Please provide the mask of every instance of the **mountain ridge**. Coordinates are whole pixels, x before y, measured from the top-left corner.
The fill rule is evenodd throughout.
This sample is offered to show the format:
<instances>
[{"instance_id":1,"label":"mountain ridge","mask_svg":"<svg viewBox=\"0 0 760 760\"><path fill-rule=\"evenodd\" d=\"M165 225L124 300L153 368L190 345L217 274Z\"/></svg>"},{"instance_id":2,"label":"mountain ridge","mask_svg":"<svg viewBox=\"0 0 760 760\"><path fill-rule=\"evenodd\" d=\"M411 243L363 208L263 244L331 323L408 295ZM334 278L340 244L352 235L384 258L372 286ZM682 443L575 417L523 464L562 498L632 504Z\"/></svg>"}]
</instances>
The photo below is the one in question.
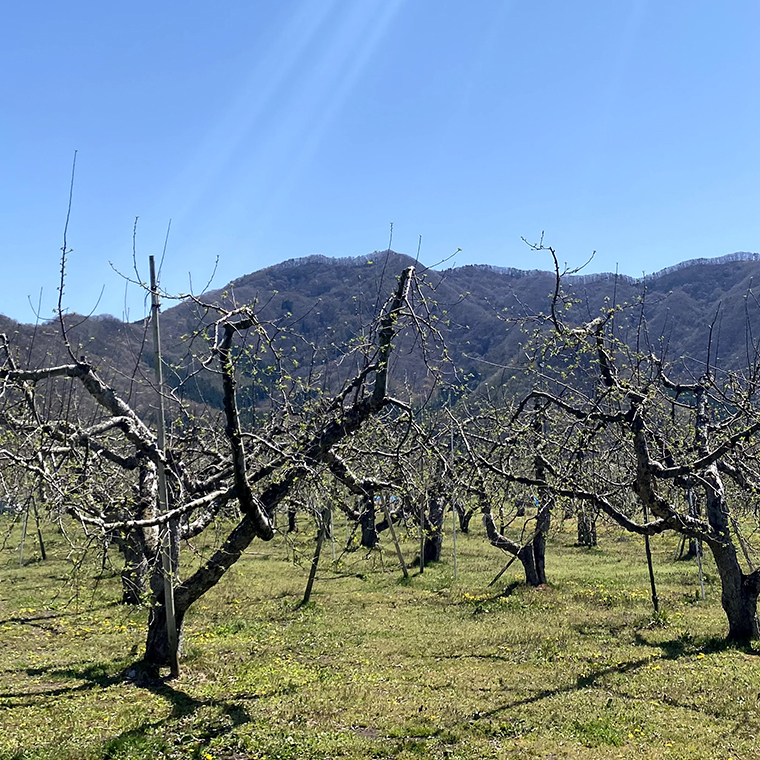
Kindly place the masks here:
<instances>
[{"instance_id":1,"label":"mountain ridge","mask_svg":"<svg viewBox=\"0 0 760 760\"><path fill-rule=\"evenodd\" d=\"M703 257L685 260L640 277L617 272L604 272L584 274L566 274L567 280L575 282L588 282L611 279L616 277L632 283L648 282L692 266L705 265L711 266L737 262L760 262L760 252L738 251L716 257ZM354 257L332 257L322 254L311 254L303 257L291 258L256 271L258 272L287 269L310 263L322 263L328 266L363 266L378 256L396 252L388 249ZM431 271L445 272L457 269L472 268L486 270L517 277L543 273L554 274L549 270L520 268L481 263L476 263L452 267L449 269L441 270L425 267ZM255 273L253 272L235 279L231 284ZM406 254L396 254L402 257ZM407 256L410 261L416 261Z\"/></svg>"},{"instance_id":2,"label":"mountain ridge","mask_svg":"<svg viewBox=\"0 0 760 760\"><path fill-rule=\"evenodd\" d=\"M302 366L309 350L313 361L333 366L334 383L341 379L338 369L345 346L367 329L403 267L416 263L425 276L432 318L442 334L454 365L472 388L500 381L505 369L525 364L521 346L525 337L519 322L548 310L556 278L552 272L472 264L440 270L428 268L408 256L391 251L378 251L360 256L333 259L318 254L273 265L237 278L224 287L205 293L200 300L234 306L254 303L261 319L275 326L285 336L299 335L300 341L291 353ZM695 372L704 360L712 324L711 358L724 369L740 369L757 350L755 335L760 335L760 308L752 290L753 281L760 276L760 253L740 252L710 259L692 259L639 278L613 273L575 274L564 278L564 288L572 304L564 318L575 324L593 318L610 305L633 304L616 319L621 336L632 336L639 318L643 318L650 347ZM152 371L152 352L147 350L144 320L127 324L107 315L87 320L72 314L65 316L76 355L84 355L118 384L133 372L148 378ZM208 317L195 301L184 301L162 312L164 354L174 373L169 381L179 386L188 374L188 339ZM55 321L32 326L0 316L0 330L9 335L19 362L35 366L67 360ZM430 384L429 372L402 350L394 360L395 375L418 390ZM219 394L211 380L198 389L196 401L218 403Z\"/></svg>"}]
</instances>

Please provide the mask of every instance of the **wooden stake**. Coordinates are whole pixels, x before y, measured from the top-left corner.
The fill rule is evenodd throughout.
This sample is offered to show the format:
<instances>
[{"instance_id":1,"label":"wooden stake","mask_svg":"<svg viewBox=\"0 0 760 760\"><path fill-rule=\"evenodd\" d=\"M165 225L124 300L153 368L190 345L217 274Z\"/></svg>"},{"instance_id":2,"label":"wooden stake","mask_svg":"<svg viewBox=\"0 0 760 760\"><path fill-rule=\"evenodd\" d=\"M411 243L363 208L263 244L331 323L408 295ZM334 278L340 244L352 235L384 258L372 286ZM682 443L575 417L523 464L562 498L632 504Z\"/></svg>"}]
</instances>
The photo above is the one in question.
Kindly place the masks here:
<instances>
[{"instance_id":1,"label":"wooden stake","mask_svg":"<svg viewBox=\"0 0 760 760\"><path fill-rule=\"evenodd\" d=\"M509 568L518 557L518 555L513 555L506 565L493 579L488 585L489 588L494 585L499 579Z\"/></svg>"}]
</instances>

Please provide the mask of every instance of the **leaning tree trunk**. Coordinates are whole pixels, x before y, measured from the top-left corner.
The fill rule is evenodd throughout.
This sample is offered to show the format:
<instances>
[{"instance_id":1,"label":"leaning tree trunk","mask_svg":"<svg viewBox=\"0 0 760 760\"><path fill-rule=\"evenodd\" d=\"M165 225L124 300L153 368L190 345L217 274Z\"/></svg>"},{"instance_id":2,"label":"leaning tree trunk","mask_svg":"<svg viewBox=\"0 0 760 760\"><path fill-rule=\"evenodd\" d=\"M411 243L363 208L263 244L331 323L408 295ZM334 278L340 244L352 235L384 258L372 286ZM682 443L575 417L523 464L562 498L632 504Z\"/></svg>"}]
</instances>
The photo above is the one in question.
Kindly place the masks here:
<instances>
[{"instance_id":1,"label":"leaning tree trunk","mask_svg":"<svg viewBox=\"0 0 760 760\"><path fill-rule=\"evenodd\" d=\"M701 479L706 497L706 514L711 527L720 539L708 542L716 563L716 567L721 580L721 602L729 624L728 640L739 642L746 642L760 637L760 626L757 613L757 603L760 590L760 571L755 571L747 575L742 571L735 545L732 541L728 518L729 510L724 487L716 466L713 464L705 470Z\"/></svg>"},{"instance_id":2,"label":"leaning tree trunk","mask_svg":"<svg viewBox=\"0 0 760 760\"><path fill-rule=\"evenodd\" d=\"M523 546L510 539L497 530L486 494L481 490L479 497L484 524L489 541L494 546L513 555L519 559L523 567L527 585L535 587L539 586L546 582L544 569L542 564L540 572L537 566L535 549L536 547L535 538Z\"/></svg>"},{"instance_id":3,"label":"leaning tree trunk","mask_svg":"<svg viewBox=\"0 0 760 760\"><path fill-rule=\"evenodd\" d=\"M235 366L231 356L232 339L237 332L251 327L255 320L247 318L224 324L225 336L218 346L223 379L225 413L227 420L226 433L231 447L235 492L242 516L221 545L191 576L174 588L174 602L177 633L180 643L184 617L190 606L217 584L256 538L268 541L275 536L269 516L307 474L306 465L298 464L289 467L255 496L248 480L244 439L240 428L235 393ZM381 318L378 336L378 358L374 368L375 382L371 395L362 396L357 392L358 400L334 417L326 419L322 427L301 448L302 459L307 462L325 462L334 446L360 429L369 420L385 408L388 402L386 393L388 361L396 332L396 322L406 301L414 268L409 266L403 273L392 300ZM153 597L145 655L141 665L147 672L156 671L170 661L170 648L166 627L166 615L162 574L156 569L151 578ZM362 376L351 387L361 388Z\"/></svg>"}]
</instances>

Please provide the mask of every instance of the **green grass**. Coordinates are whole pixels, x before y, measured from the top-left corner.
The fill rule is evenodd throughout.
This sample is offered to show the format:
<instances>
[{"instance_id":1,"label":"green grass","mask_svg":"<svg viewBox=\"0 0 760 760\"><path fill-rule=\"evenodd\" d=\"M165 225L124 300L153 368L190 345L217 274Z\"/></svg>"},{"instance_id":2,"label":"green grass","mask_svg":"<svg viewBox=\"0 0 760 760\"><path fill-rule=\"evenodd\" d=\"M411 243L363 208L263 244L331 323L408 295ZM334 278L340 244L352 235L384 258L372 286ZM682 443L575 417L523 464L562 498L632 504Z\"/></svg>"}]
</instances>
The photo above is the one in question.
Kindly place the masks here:
<instances>
[{"instance_id":1,"label":"green grass","mask_svg":"<svg viewBox=\"0 0 760 760\"><path fill-rule=\"evenodd\" d=\"M141 654L147 612L120 606L117 571L96 580L103 557L85 561L74 584L68 549L48 526L51 560L40 562L27 545L28 565L18 568L16 527L0 557L0 759L185 758L220 760L320 758L641 758L653 760L752 760L760 756L760 649L727 648L722 639L726 628L713 566L706 562L708 601L696 602L698 586L696 564L672 561L675 538L653 540L662 614L653 621L642 540L601 529L599 549L577 549L569 528L553 532L548 553L548 588L525 589L515 563L492 589L487 584L506 561L479 533L458 537L458 579L454 580L448 544L445 561L402 583L391 545L367 559L359 551L346 556L336 572L327 545L310 605L299 609L312 542L301 536L302 566L293 565L283 539L258 544L187 616L181 678L146 688L125 681L120 674Z\"/></svg>"}]
</instances>

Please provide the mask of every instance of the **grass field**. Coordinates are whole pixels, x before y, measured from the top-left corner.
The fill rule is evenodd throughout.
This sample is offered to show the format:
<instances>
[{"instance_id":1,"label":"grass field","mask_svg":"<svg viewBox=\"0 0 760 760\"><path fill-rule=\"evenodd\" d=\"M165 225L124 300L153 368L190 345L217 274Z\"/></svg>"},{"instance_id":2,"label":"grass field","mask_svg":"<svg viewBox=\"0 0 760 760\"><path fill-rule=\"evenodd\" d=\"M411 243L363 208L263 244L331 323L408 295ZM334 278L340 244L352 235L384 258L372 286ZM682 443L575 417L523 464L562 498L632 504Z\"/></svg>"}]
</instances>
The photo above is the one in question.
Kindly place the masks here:
<instances>
[{"instance_id":1,"label":"grass field","mask_svg":"<svg viewBox=\"0 0 760 760\"><path fill-rule=\"evenodd\" d=\"M696 564L672 561L676 538L656 538L653 544L662 614L653 621L642 540L602 528L599 549L574 548L573 525L553 532L548 552L549 587L531 590L523 586L515 563L491 590L486 586L506 560L485 542L479 529L458 539L458 576L455 581L448 543L446 560L403 582L390 544L368 557L355 551L333 566L328 543L310 605L299 609L313 543L302 533L299 567L282 538L256 545L187 616L181 678L149 687L136 686L120 675L142 652L147 612L119 605L118 572L109 570L97 581L102 557L86 561L73 580L78 553L70 555L52 525L45 528L52 556L42 563L28 543L26 566L18 567L18 525L10 532L0 559L0 759L177 758L220 760L322 758L641 758L656 760L755 760L760 757L760 648L730 648L722 640L726 629L713 567L706 560L707 602L699 602ZM3 517L0 534L5 536L11 523Z\"/></svg>"}]
</instances>

